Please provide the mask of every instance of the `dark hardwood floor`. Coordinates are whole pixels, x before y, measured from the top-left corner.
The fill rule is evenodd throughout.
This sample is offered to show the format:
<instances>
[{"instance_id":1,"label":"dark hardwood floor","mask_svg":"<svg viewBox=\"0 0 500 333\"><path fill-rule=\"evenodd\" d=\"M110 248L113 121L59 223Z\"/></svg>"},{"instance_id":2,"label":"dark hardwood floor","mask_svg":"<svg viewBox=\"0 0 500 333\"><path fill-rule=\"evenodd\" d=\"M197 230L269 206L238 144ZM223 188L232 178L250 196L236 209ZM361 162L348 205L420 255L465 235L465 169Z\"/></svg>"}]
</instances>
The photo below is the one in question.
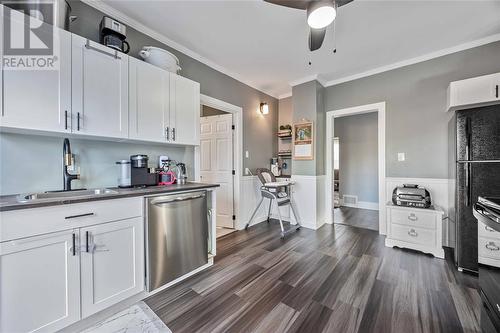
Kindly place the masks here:
<instances>
[{"instance_id":1,"label":"dark hardwood floor","mask_svg":"<svg viewBox=\"0 0 500 333\"><path fill-rule=\"evenodd\" d=\"M374 210L362 209L358 208L346 207L345 206L334 209L334 223L339 224L343 224L378 231L379 229L379 218L378 211Z\"/></svg>"},{"instance_id":2,"label":"dark hardwood floor","mask_svg":"<svg viewBox=\"0 0 500 333\"><path fill-rule=\"evenodd\" d=\"M476 277L457 272L451 260L442 260L412 251L384 247L384 237L373 231L341 225L326 225L315 231L304 228L284 240L280 240L278 224L272 222L259 224L246 231L239 231L218 239L216 262L214 266L171 288L149 298L145 301L173 332L399 332L479 332L479 314L480 302Z\"/></svg>"}]
</instances>

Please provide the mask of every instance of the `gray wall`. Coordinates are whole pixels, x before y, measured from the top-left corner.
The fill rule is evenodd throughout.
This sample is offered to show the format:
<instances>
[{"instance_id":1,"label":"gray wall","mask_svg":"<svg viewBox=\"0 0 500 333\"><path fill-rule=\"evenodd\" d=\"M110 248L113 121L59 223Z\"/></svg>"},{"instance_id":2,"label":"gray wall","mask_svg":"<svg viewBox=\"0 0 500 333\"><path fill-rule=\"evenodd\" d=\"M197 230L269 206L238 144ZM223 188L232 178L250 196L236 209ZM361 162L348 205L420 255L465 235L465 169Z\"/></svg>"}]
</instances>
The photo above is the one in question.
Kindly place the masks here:
<instances>
[{"instance_id":1,"label":"gray wall","mask_svg":"<svg viewBox=\"0 0 500 333\"><path fill-rule=\"evenodd\" d=\"M453 114L446 112L446 90L450 82L476 76L500 72L500 42L494 43L452 54L420 63L326 88L326 111L385 101L386 105L386 174L390 177L412 177L447 178L447 124ZM406 152L406 162L397 162L397 152Z\"/></svg>"},{"instance_id":2,"label":"gray wall","mask_svg":"<svg viewBox=\"0 0 500 333\"><path fill-rule=\"evenodd\" d=\"M127 28L127 40L131 46L130 56L138 58L138 52L144 46L154 46L163 48L175 54L179 59L182 68L181 75L200 83L201 93L211 97L216 98L243 108L243 151L249 151L249 158L243 160L242 172L247 167L253 170L259 167L267 166L271 157L277 154L277 144L275 137L278 121L278 100L266 94L252 88L193 59L186 55L173 49L146 35L131 28ZM71 27L71 31L77 34L96 41L99 39L98 26L104 14L92 7L79 1L71 1L73 12L78 18ZM267 102L269 106L269 114L264 116L259 113L260 102Z\"/></svg>"},{"instance_id":3,"label":"gray wall","mask_svg":"<svg viewBox=\"0 0 500 333\"><path fill-rule=\"evenodd\" d=\"M334 119L334 135L339 138L340 147L339 150L340 165L339 172L340 188L339 192L341 196L345 194L352 195L357 195L359 201L372 202L378 202L378 117L377 113L366 113L368 114L355 115L337 118Z\"/></svg>"},{"instance_id":4,"label":"gray wall","mask_svg":"<svg viewBox=\"0 0 500 333\"><path fill-rule=\"evenodd\" d=\"M0 143L0 194L5 195L35 191L56 190L62 189L62 138L16 134L2 133ZM76 156L76 166L80 168L82 180L73 182L73 188L85 187L92 188L107 186L116 186L119 173L119 166L115 165L116 161L129 158L132 154L147 154L150 158L149 163L150 167L156 167L159 155L167 155L173 159L185 162L188 167L188 177L193 177L193 148L174 148L156 144L137 144L114 142L105 142L94 140L70 139L72 151Z\"/></svg>"},{"instance_id":5,"label":"gray wall","mask_svg":"<svg viewBox=\"0 0 500 333\"><path fill-rule=\"evenodd\" d=\"M299 122L304 119L313 122L314 160L294 160L292 166L292 175L325 175L324 168L325 125L324 98L325 89L316 81L311 81L292 87L293 124Z\"/></svg>"},{"instance_id":6,"label":"gray wall","mask_svg":"<svg viewBox=\"0 0 500 333\"><path fill-rule=\"evenodd\" d=\"M287 97L289 98L284 98L279 100L279 110L278 125L292 125L293 112L292 97Z\"/></svg>"}]
</instances>

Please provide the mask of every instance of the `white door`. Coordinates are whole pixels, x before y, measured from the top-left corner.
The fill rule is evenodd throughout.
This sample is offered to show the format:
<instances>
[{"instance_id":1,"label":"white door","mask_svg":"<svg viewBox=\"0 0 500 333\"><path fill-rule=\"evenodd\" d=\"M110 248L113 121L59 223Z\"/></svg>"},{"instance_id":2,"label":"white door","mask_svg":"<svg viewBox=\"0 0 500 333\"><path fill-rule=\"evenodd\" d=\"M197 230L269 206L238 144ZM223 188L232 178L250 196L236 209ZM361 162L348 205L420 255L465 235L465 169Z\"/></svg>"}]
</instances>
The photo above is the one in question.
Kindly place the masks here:
<instances>
[{"instance_id":1,"label":"white door","mask_svg":"<svg viewBox=\"0 0 500 333\"><path fill-rule=\"evenodd\" d=\"M199 140L200 103L200 87L199 83L180 76L175 74L170 74L170 114L169 125L171 133L169 141L174 143L190 145L199 145Z\"/></svg>"},{"instance_id":2,"label":"white door","mask_svg":"<svg viewBox=\"0 0 500 333\"><path fill-rule=\"evenodd\" d=\"M78 251L73 252L73 237L75 237L75 245L77 233L70 231L59 232L0 243L0 332L54 332L80 319L80 282L79 255Z\"/></svg>"},{"instance_id":3,"label":"white door","mask_svg":"<svg viewBox=\"0 0 500 333\"><path fill-rule=\"evenodd\" d=\"M145 271L144 264L144 232L143 219L139 217L131 219L123 220L80 229L81 249L81 268L82 316L86 317L140 292L144 290L145 285L144 278Z\"/></svg>"},{"instance_id":4,"label":"white door","mask_svg":"<svg viewBox=\"0 0 500 333\"><path fill-rule=\"evenodd\" d=\"M107 137L128 138L128 57L123 54L112 49L72 34L72 100L73 122L73 133Z\"/></svg>"},{"instance_id":5,"label":"white door","mask_svg":"<svg viewBox=\"0 0 500 333\"><path fill-rule=\"evenodd\" d=\"M129 88L130 107L129 130L129 138L149 141L166 142L166 127L168 122L169 112L169 73L160 68L134 58L129 58L129 75L130 79Z\"/></svg>"},{"instance_id":6,"label":"white door","mask_svg":"<svg viewBox=\"0 0 500 333\"><path fill-rule=\"evenodd\" d=\"M48 35L54 39L54 55L58 59L53 66L34 69L8 68L2 68L2 104L3 108L0 119L1 127L28 129L56 132L71 132L71 33L45 25L39 29L37 33ZM24 27L24 14L17 11L11 11L12 20L6 15L6 23L10 23L15 26ZM0 66L3 66L3 60Z\"/></svg>"},{"instance_id":7,"label":"white door","mask_svg":"<svg viewBox=\"0 0 500 333\"><path fill-rule=\"evenodd\" d=\"M233 167L233 145L232 114L202 117L200 121L200 169L201 181L209 183L215 183L221 185L216 190L216 206L217 208L216 215L217 226L234 228L233 215L233 184L234 178L232 173Z\"/></svg>"}]
</instances>

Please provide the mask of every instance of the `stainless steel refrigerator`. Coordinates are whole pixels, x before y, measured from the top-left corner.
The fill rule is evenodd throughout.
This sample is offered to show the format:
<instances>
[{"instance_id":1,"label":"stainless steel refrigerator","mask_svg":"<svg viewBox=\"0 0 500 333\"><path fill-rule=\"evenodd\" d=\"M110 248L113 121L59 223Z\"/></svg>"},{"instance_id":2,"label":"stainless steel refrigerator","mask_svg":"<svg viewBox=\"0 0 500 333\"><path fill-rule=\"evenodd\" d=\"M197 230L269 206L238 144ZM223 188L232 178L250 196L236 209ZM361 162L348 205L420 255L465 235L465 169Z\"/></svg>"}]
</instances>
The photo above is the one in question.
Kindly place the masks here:
<instances>
[{"instance_id":1,"label":"stainless steel refrigerator","mask_svg":"<svg viewBox=\"0 0 500 333\"><path fill-rule=\"evenodd\" d=\"M452 185L451 193L454 193L454 198L450 202L450 223L455 225L455 263L460 271L478 272L478 236L477 221L474 217L472 208L479 196L497 196L500 192L500 105L489 106L465 110L456 111L454 116L450 123L450 166Z\"/></svg>"}]
</instances>

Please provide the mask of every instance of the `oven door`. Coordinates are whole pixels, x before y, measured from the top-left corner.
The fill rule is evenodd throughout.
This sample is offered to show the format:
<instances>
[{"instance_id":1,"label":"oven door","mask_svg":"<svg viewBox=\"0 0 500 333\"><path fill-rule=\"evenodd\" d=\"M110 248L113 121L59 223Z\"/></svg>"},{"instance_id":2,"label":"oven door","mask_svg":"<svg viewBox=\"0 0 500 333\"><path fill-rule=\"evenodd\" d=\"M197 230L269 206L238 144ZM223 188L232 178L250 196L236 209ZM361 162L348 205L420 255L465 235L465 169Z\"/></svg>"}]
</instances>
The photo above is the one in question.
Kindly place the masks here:
<instances>
[{"instance_id":1,"label":"oven door","mask_svg":"<svg viewBox=\"0 0 500 333\"><path fill-rule=\"evenodd\" d=\"M479 267L479 284L482 303L481 316L481 325L483 332L500 332L500 269L491 266L480 264Z\"/></svg>"}]
</instances>

